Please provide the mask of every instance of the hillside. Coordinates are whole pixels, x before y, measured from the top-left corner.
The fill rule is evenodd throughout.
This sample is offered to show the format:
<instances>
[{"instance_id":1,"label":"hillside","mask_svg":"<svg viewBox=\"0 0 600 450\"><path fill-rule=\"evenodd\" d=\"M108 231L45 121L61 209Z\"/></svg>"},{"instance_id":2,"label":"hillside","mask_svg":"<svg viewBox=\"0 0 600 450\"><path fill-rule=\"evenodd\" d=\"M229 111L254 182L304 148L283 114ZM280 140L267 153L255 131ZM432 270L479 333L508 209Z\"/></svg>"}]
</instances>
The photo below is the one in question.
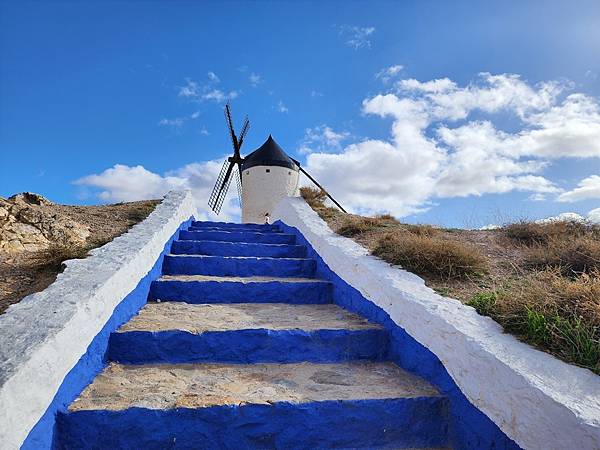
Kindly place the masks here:
<instances>
[{"instance_id":1,"label":"hillside","mask_svg":"<svg viewBox=\"0 0 600 450\"><path fill-rule=\"evenodd\" d=\"M480 314L490 316L518 338L568 362L588 368L600 375L600 227L579 222L562 221L543 223L519 222L491 230L444 229L428 225L403 224L390 216L365 217L343 213L324 204L324 195L317 190L302 188L302 195L318 214L327 222L331 229L339 234L353 239L368 249L372 254L421 276L427 284L441 295L454 298L475 308Z\"/></svg>"},{"instance_id":2,"label":"hillside","mask_svg":"<svg viewBox=\"0 0 600 450\"><path fill-rule=\"evenodd\" d=\"M11 304L16 303L29 294L43 290L53 282L62 269L62 262L68 259L85 257L89 250L103 245L126 231L132 226L146 218L160 201L153 200L97 206L72 206L56 204L40 195L31 193L20 193L7 199L0 197L0 314Z\"/></svg>"}]
</instances>

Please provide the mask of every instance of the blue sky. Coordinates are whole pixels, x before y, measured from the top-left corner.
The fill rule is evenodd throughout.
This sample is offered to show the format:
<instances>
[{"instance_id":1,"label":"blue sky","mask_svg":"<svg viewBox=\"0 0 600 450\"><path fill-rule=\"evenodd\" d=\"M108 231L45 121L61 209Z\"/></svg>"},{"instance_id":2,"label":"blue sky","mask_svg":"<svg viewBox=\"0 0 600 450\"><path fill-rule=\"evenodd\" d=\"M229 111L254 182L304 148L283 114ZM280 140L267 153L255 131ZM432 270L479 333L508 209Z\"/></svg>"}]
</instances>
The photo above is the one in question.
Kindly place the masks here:
<instances>
[{"instance_id":1,"label":"blue sky","mask_svg":"<svg viewBox=\"0 0 600 450\"><path fill-rule=\"evenodd\" d=\"M351 210L364 213L390 212L411 222L430 222L452 226L479 226L524 217L535 219L573 210L584 216L600 206L600 5L597 1L409 2L120 2L3 2L0 6L0 196L26 191L38 192L60 203L86 204L154 197L176 186L192 187L202 207L224 156L230 150L222 113L223 103L230 97L238 125L246 113L253 124L242 153L252 151L271 133L287 152L298 159ZM237 216L234 198L224 209L228 218Z\"/></svg>"}]
</instances>

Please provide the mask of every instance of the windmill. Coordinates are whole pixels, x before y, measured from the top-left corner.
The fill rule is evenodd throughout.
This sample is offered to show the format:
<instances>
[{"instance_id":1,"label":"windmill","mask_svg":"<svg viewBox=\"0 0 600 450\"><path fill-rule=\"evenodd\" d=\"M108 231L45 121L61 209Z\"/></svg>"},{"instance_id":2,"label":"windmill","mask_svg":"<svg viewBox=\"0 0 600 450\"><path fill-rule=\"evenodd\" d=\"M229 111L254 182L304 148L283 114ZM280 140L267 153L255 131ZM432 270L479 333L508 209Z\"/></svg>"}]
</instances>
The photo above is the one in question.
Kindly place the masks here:
<instances>
[{"instance_id":1,"label":"windmill","mask_svg":"<svg viewBox=\"0 0 600 450\"><path fill-rule=\"evenodd\" d=\"M215 213L219 214L230 185L232 177L236 179L239 200L242 211L242 221L260 223L264 221L265 216L270 216L273 209L282 197L297 196L299 173L303 173L317 186L345 213L344 209L315 179L303 169L298 161L288 156L270 135L263 145L243 158L240 150L249 129L250 123L246 116L238 138L235 133L231 112L230 103L225 105L225 114L228 130L233 147L233 155L225 160L209 199L208 204Z\"/></svg>"},{"instance_id":2,"label":"windmill","mask_svg":"<svg viewBox=\"0 0 600 450\"><path fill-rule=\"evenodd\" d=\"M209 207L218 215L220 211L230 185L233 171L236 170L235 175L239 199L241 207L242 195L242 181L241 179L243 158L241 157L240 150L249 129L250 123L247 116L245 119L238 138L235 133L231 111L230 103L228 102L225 107L225 116L231 141L234 151L233 155L224 162L221 170L208 202Z\"/></svg>"}]
</instances>

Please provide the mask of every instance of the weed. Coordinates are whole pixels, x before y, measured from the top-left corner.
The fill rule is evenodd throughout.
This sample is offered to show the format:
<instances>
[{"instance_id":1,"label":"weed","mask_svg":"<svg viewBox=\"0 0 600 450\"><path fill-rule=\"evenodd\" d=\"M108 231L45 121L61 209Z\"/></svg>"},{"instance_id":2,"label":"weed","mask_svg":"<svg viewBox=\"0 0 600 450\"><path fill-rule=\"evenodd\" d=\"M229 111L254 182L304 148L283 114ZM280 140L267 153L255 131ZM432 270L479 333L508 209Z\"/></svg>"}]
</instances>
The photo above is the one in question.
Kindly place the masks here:
<instances>
[{"instance_id":1,"label":"weed","mask_svg":"<svg viewBox=\"0 0 600 450\"><path fill-rule=\"evenodd\" d=\"M473 307L480 315L490 316L496 304L497 298L496 292L489 291L487 292L481 292L473 295L470 299L466 304Z\"/></svg>"}]
</instances>

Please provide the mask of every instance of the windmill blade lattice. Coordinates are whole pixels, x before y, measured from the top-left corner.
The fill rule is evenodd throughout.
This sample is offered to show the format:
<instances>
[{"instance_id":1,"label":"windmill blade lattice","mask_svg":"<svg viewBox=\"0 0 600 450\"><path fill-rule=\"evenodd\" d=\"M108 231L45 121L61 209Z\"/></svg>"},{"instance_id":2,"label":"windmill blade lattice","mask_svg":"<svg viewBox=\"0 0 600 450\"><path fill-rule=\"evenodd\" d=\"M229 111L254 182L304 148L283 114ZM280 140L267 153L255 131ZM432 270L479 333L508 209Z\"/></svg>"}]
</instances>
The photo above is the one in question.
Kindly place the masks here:
<instances>
[{"instance_id":1,"label":"windmill blade lattice","mask_svg":"<svg viewBox=\"0 0 600 450\"><path fill-rule=\"evenodd\" d=\"M241 173L239 167L237 167L235 171L234 177L235 177L238 195L239 204L240 208L243 208L242 191Z\"/></svg>"},{"instance_id":2,"label":"windmill blade lattice","mask_svg":"<svg viewBox=\"0 0 600 450\"><path fill-rule=\"evenodd\" d=\"M211 209L218 215L228 191L231 180L231 172L235 164L227 160L226 160L223 165L209 199L208 204Z\"/></svg>"},{"instance_id":3,"label":"windmill blade lattice","mask_svg":"<svg viewBox=\"0 0 600 450\"><path fill-rule=\"evenodd\" d=\"M250 127L250 123L247 116L246 118L245 118L241 131L238 143L240 149L241 147Z\"/></svg>"}]
</instances>

